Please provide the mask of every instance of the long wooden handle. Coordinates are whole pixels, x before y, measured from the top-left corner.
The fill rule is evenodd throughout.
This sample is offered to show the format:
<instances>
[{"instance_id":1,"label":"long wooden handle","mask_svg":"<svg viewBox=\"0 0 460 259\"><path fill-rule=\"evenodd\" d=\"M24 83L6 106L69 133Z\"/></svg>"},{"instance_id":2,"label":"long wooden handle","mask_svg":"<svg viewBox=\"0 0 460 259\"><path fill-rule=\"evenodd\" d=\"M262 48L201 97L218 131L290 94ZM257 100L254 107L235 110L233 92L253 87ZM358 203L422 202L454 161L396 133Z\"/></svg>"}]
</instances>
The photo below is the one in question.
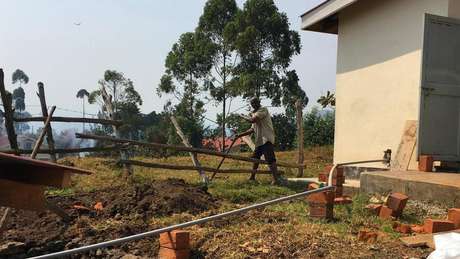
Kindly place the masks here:
<instances>
[{"instance_id":1,"label":"long wooden handle","mask_svg":"<svg viewBox=\"0 0 460 259\"><path fill-rule=\"evenodd\" d=\"M230 146L225 153L228 154L238 138L234 138ZM223 157L220 162L217 168L217 171L218 169L219 170L221 166L226 158L227 157ZM215 176L218 173L216 172L218 171L214 172L210 179L212 181ZM225 143L225 140L224 141ZM225 147L225 144L224 145Z\"/></svg>"}]
</instances>

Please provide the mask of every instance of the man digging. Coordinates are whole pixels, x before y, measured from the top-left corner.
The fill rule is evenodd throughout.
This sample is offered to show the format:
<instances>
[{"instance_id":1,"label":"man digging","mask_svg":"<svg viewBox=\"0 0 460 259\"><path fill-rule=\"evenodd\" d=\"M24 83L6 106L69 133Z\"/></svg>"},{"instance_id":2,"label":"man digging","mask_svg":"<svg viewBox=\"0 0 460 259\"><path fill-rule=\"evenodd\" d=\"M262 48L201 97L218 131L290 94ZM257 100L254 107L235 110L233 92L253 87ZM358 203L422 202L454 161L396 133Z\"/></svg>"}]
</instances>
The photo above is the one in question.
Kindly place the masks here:
<instances>
[{"instance_id":1,"label":"man digging","mask_svg":"<svg viewBox=\"0 0 460 259\"><path fill-rule=\"evenodd\" d=\"M275 135L271 117L266 107L262 107L259 98L251 98L250 104L253 110L249 117L244 115L240 116L252 124L252 127L248 130L236 136L236 138L240 138L252 134L255 136L255 149L251 157L259 160L263 154L265 159L268 163L273 176L273 184L280 185L284 185L288 182L278 173L276 162L276 157L274 151ZM253 172L251 175L250 180L255 180L255 176L259 165L259 163L253 163Z\"/></svg>"}]
</instances>

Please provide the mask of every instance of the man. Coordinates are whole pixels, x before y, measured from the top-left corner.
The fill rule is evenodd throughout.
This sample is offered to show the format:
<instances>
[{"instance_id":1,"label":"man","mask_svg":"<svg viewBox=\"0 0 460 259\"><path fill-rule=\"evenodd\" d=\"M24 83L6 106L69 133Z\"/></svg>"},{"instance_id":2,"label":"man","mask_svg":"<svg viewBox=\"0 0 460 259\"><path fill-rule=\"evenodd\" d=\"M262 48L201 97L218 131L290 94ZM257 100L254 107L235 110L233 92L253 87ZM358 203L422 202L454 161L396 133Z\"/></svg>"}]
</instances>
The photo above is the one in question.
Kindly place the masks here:
<instances>
[{"instance_id":1,"label":"man","mask_svg":"<svg viewBox=\"0 0 460 259\"><path fill-rule=\"evenodd\" d=\"M268 163L274 179L273 183L278 185L285 184L285 180L280 175L277 169L276 158L274 151L275 135L271 117L266 107L262 107L259 98L251 98L250 104L253 109L250 117L242 115L240 116L252 124L252 128L236 136L238 138L252 134L255 136L255 149L251 158L260 159L263 154L265 159ZM255 174L259 165L258 163L253 163L253 172L249 180L255 180Z\"/></svg>"}]
</instances>

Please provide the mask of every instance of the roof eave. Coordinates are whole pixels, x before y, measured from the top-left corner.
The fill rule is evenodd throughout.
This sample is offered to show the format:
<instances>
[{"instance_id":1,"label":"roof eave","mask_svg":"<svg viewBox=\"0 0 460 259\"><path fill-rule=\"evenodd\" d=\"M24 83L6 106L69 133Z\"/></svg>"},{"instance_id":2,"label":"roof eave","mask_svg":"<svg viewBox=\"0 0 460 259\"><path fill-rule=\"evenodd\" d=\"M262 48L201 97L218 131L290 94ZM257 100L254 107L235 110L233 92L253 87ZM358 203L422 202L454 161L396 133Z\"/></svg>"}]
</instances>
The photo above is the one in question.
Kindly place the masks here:
<instances>
[{"instance_id":1,"label":"roof eave","mask_svg":"<svg viewBox=\"0 0 460 259\"><path fill-rule=\"evenodd\" d=\"M304 30L314 31L328 33L333 33L337 34L338 28L338 23L337 14L342 10L358 1L359 0L328 0L308 11L301 16L302 21L301 25L301 29Z\"/></svg>"}]
</instances>

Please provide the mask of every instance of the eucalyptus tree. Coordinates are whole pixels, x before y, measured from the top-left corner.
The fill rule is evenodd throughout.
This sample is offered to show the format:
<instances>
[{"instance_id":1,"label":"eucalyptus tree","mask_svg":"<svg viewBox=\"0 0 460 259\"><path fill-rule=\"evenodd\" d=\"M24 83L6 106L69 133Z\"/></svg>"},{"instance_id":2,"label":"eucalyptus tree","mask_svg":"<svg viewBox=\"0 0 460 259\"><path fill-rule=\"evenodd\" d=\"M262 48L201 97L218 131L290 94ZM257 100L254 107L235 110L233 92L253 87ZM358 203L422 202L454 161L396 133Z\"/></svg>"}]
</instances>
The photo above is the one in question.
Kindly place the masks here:
<instances>
[{"instance_id":1,"label":"eucalyptus tree","mask_svg":"<svg viewBox=\"0 0 460 259\"><path fill-rule=\"evenodd\" d=\"M194 138L196 131L203 132L202 118L204 111L204 104L200 97L204 90L202 83L212 67L212 59L209 57L214 54L215 49L209 41L205 39L204 35L198 32L188 32L181 35L178 41L173 45L171 50L168 54L165 63L166 70L160 81L157 91L157 95L169 94L175 97L178 102L173 108L170 104L168 107L173 109L182 125L184 125L184 131L191 139L192 144L201 145L200 140L201 134Z\"/></svg>"},{"instance_id":2,"label":"eucalyptus tree","mask_svg":"<svg viewBox=\"0 0 460 259\"><path fill-rule=\"evenodd\" d=\"M290 24L285 13L280 12L272 0L247 0L244 5L242 11L238 13L236 19L228 27L228 32L241 59L236 68L238 87L243 97L248 98L255 96L259 97L264 96L271 99L273 105L278 106L282 104L289 110L293 110L295 105L295 99L301 99L305 106L308 101L304 92L298 84L298 77L295 70L288 70L292 60L292 57L300 53L301 47L299 34L295 31L290 29Z\"/></svg>"},{"instance_id":3,"label":"eucalyptus tree","mask_svg":"<svg viewBox=\"0 0 460 259\"><path fill-rule=\"evenodd\" d=\"M76 96L77 98L82 99L82 115L84 119L85 117L85 97L88 98L90 94L89 93L86 89L81 89L77 92ZM85 125L83 122L83 133L85 130Z\"/></svg>"},{"instance_id":4,"label":"eucalyptus tree","mask_svg":"<svg viewBox=\"0 0 460 259\"><path fill-rule=\"evenodd\" d=\"M12 83L15 84L19 83L19 87L13 90L13 92L12 96L14 108L20 112L21 112L25 110L25 94L24 90L21 86L28 84L29 80L29 78L25 72L20 69L17 69L13 72L12 77Z\"/></svg>"},{"instance_id":5,"label":"eucalyptus tree","mask_svg":"<svg viewBox=\"0 0 460 259\"><path fill-rule=\"evenodd\" d=\"M203 34L210 43L212 50L212 55L209 56L212 62L212 70L205 84L205 90L208 90L211 97L215 101L222 104L221 125L222 135L222 139L225 139L226 131L226 124L227 102L228 98L234 97L238 94L234 91L235 86L228 83L233 79L234 67L238 59L232 40L229 26L236 16L239 10L235 0L207 0L196 31ZM225 150L225 141L222 141L222 150Z\"/></svg>"}]
</instances>

